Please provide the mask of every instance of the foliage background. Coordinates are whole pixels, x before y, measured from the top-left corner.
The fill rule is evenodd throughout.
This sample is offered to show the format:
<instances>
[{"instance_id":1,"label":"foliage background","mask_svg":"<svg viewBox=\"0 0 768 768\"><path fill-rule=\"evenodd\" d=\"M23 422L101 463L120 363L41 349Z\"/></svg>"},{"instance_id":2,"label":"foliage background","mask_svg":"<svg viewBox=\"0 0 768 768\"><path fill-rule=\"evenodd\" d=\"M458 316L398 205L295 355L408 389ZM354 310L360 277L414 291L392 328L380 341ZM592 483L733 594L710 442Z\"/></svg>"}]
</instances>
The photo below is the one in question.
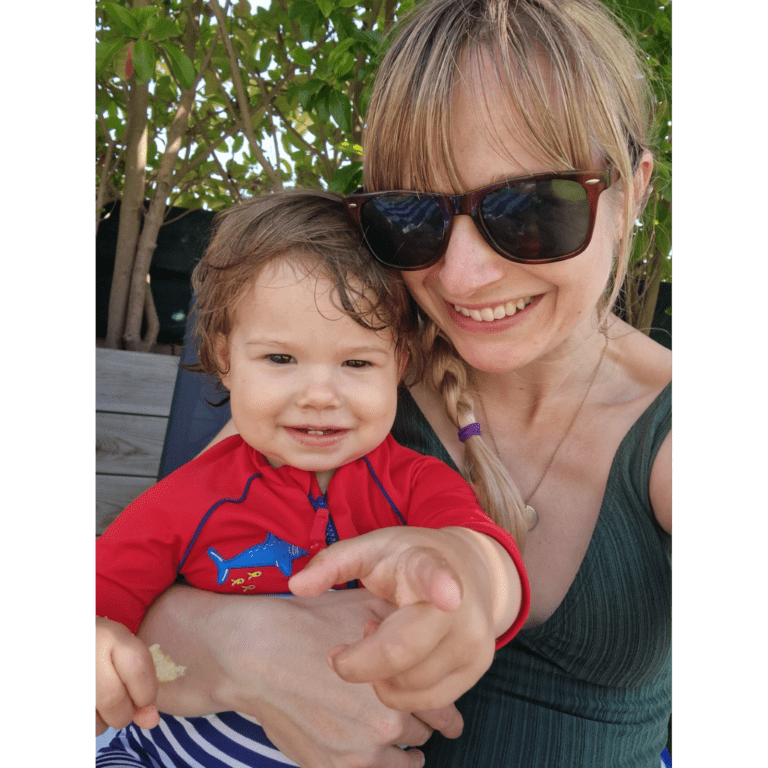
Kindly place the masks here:
<instances>
[{"instance_id":1,"label":"foliage background","mask_svg":"<svg viewBox=\"0 0 768 768\"><path fill-rule=\"evenodd\" d=\"M170 219L172 208L220 210L243 198L285 185L322 186L345 193L361 182L360 144L364 117L376 64L384 48L386 31L414 5L414 0L270 0L268 7L252 8L248 0L125 0L118 2L97 1L96 98L96 227L120 200L120 222L109 306L107 345L135 350L152 349L159 326L147 278L160 227ZM649 328L660 280L670 280L671 196L671 5L659 7L651 0L606 0L629 26L648 58L658 100L657 181L636 244L625 310L633 325Z\"/></svg>"}]
</instances>

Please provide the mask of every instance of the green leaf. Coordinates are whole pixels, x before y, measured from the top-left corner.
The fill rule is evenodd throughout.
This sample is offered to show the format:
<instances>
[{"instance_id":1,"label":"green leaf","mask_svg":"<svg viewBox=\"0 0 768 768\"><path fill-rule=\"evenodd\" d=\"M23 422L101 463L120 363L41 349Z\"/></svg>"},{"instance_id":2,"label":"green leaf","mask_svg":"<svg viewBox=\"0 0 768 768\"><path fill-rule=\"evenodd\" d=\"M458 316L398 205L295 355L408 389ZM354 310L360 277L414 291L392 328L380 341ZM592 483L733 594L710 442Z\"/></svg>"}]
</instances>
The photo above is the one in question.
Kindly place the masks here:
<instances>
[{"instance_id":1,"label":"green leaf","mask_svg":"<svg viewBox=\"0 0 768 768\"><path fill-rule=\"evenodd\" d=\"M328 18L333 10L334 10L335 4L334 0L316 0L318 7L324 16Z\"/></svg>"},{"instance_id":2,"label":"green leaf","mask_svg":"<svg viewBox=\"0 0 768 768\"><path fill-rule=\"evenodd\" d=\"M329 95L330 89L328 85L324 84L316 94L313 103L313 108L317 115L320 122L324 123L328 121L330 117Z\"/></svg>"},{"instance_id":3,"label":"green leaf","mask_svg":"<svg viewBox=\"0 0 768 768\"><path fill-rule=\"evenodd\" d=\"M348 51L337 59L334 65L334 73L337 79L342 80L351 72L355 64L355 57Z\"/></svg>"},{"instance_id":4,"label":"green leaf","mask_svg":"<svg viewBox=\"0 0 768 768\"><path fill-rule=\"evenodd\" d=\"M355 40L351 38L347 38L342 42L335 46L328 56L327 62L329 67L336 71L341 62L342 69L344 67L347 59L351 57L354 64L354 57L350 54L349 49L355 45Z\"/></svg>"},{"instance_id":5,"label":"green leaf","mask_svg":"<svg viewBox=\"0 0 768 768\"><path fill-rule=\"evenodd\" d=\"M195 81L196 74L194 66L188 56L179 48L175 45L166 42L160 44L170 61L172 72L178 80L182 88L187 89L192 87Z\"/></svg>"},{"instance_id":6,"label":"green leaf","mask_svg":"<svg viewBox=\"0 0 768 768\"><path fill-rule=\"evenodd\" d=\"M159 10L156 6L150 5L132 9L132 13L137 21L140 31L147 31L151 25L151 20L155 17Z\"/></svg>"},{"instance_id":7,"label":"green leaf","mask_svg":"<svg viewBox=\"0 0 768 768\"><path fill-rule=\"evenodd\" d=\"M300 67L306 68L311 66L312 62L312 54L304 49L301 45L298 45L289 52L290 59Z\"/></svg>"},{"instance_id":8,"label":"green leaf","mask_svg":"<svg viewBox=\"0 0 768 768\"><path fill-rule=\"evenodd\" d=\"M132 60L137 80L144 82L148 82L153 78L155 66L155 53L154 46L146 40L142 39L135 40Z\"/></svg>"},{"instance_id":9,"label":"green leaf","mask_svg":"<svg viewBox=\"0 0 768 768\"><path fill-rule=\"evenodd\" d=\"M116 3L105 3L104 7L108 16L120 31L132 37L139 37L141 30L138 22L130 10Z\"/></svg>"},{"instance_id":10,"label":"green leaf","mask_svg":"<svg viewBox=\"0 0 768 768\"><path fill-rule=\"evenodd\" d=\"M169 38L181 36L181 32L177 24L168 18L161 18L155 17L154 22L149 26L148 35L148 39L154 42L158 42Z\"/></svg>"},{"instance_id":11,"label":"green leaf","mask_svg":"<svg viewBox=\"0 0 768 768\"><path fill-rule=\"evenodd\" d=\"M357 187L361 185L363 180L362 163L358 161L354 161L348 165L340 167L333 175L329 183L329 190L342 194L348 194L354 191Z\"/></svg>"},{"instance_id":12,"label":"green leaf","mask_svg":"<svg viewBox=\"0 0 768 768\"><path fill-rule=\"evenodd\" d=\"M313 78L303 83L292 86L289 92L289 97L293 98L294 90L301 106L306 110L311 110L314 105L315 95L326 85L323 81L317 78Z\"/></svg>"},{"instance_id":13,"label":"green leaf","mask_svg":"<svg viewBox=\"0 0 768 768\"><path fill-rule=\"evenodd\" d=\"M351 133L352 129L352 106L348 97L340 91L332 90L328 97L328 108L332 117L338 126L347 134Z\"/></svg>"},{"instance_id":14,"label":"green leaf","mask_svg":"<svg viewBox=\"0 0 768 768\"><path fill-rule=\"evenodd\" d=\"M315 29L320 21L321 13L318 6L305 0L297 0L290 5L289 18L300 22L300 31L301 39L307 40L313 37Z\"/></svg>"},{"instance_id":15,"label":"green leaf","mask_svg":"<svg viewBox=\"0 0 768 768\"><path fill-rule=\"evenodd\" d=\"M96 77L99 78L101 77L105 68L112 60L114 56L127 42L123 36L107 41L98 42L96 48Z\"/></svg>"},{"instance_id":16,"label":"green leaf","mask_svg":"<svg viewBox=\"0 0 768 768\"><path fill-rule=\"evenodd\" d=\"M288 12L288 18L292 20L297 20L304 14L313 10L311 3L306 0L295 0L290 6ZM308 5L310 8L306 9Z\"/></svg>"},{"instance_id":17,"label":"green leaf","mask_svg":"<svg viewBox=\"0 0 768 768\"><path fill-rule=\"evenodd\" d=\"M358 144L354 144L348 141L342 141L339 147L344 153L351 156L352 155L362 156L363 151L362 146Z\"/></svg>"}]
</instances>

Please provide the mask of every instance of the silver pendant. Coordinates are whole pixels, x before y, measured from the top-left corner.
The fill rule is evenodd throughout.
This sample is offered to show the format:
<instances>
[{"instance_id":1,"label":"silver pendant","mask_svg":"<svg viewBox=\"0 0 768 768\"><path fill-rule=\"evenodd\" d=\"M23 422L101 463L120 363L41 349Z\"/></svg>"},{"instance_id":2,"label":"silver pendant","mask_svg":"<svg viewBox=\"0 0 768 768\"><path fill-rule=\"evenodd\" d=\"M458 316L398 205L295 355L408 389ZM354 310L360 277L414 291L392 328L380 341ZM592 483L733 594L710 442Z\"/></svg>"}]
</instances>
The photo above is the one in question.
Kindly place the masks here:
<instances>
[{"instance_id":1,"label":"silver pendant","mask_svg":"<svg viewBox=\"0 0 768 768\"><path fill-rule=\"evenodd\" d=\"M539 517L538 514L534 508L528 504L525 505L525 510L528 520L532 520L532 524L529 523L528 532L532 531L537 525L539 521Z\"/></svg>"}]
</instances>

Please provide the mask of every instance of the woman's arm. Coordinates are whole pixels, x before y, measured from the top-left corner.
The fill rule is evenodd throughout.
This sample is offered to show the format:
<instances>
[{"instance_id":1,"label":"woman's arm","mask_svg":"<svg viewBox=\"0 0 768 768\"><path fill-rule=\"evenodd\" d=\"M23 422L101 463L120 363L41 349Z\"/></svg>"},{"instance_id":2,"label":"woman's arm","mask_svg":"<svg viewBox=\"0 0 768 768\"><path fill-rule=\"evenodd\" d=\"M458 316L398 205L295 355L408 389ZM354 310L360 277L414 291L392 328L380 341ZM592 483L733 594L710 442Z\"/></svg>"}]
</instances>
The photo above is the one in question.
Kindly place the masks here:
<instances>
[{"instance_id":1,"label":"woman's arm","mask_svg":"<svg viewBox=\"0 0 768 768\"><path fill-rule=\"evenodd\" d=\"M672 528L672 470L671 466L672 450L672 433L669 432L663 442L654 460L649 482L649 491L651 504L658 523L667 533L671 534Z\"/></svg>"},{"instance_id":2,"label":"woman's arm","mask_svg":"<svg viewBox=\"0 0 768 768\"><path fill-rule=\"evenodd\" d=\"M394 745L421 746L436 728L448 737L458 737L464 724L454 706L416 716L384 707L370 686L345 682L327 665L328 648L361 639L365 623L383 621L393 608L363 589L326 593L315 598L242 597L209 593L179 585L171 588L155 602L140 628L139 637L148 644L156 642L178 663L187 667L184 677L160 687L158 709L172 714L192 716L233 709L256 718L279 749L304 768L341 768L352 764L372 768L405 768L422 765L420 751L405 752Z\"/></svg>"}]
</instances>

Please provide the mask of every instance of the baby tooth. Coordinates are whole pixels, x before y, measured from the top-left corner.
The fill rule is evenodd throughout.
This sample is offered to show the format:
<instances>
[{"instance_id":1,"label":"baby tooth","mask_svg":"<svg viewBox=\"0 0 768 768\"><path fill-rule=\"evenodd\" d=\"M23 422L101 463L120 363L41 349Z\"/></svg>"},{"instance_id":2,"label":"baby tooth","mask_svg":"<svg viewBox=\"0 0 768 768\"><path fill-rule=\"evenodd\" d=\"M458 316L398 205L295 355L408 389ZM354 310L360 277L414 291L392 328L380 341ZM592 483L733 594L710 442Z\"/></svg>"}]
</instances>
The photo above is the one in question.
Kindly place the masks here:
<instances>
[{"instance_id":1,"label":"baby tooth","mask_svg":"<svg viewBox=\"0 0 768 768\"><path fill-rule=\"evenodd\" d=\"M516 305L518 309L524 309L526 305L525 299L521 299L519 300L518 300Z\"/></svg>"},{"instance_id":2,"label":"baby tooth","mask_svg":"<svg viewBox=\"0 0 768 768\"><path fill-rule=\"evenodd\" d=\"M514 315L517 310L517 306L516 306L515 302L509 301L504 305L506 315L509 316Z\"/></svg>"},{"instance_id":3,"label":"baby tooth","mask_svg":"<svg viewBox=\"0 0 768 768\"><path fill-rule=\"evenodd\" d=\"M500 319L506 316L505 308L502 304L493 310L493 315L494 319Z\"/></svg>"},{"instance_id":4,"label":"baby tooth","mask_svg":"<svg viewBox=\"0 0 768 768\"><path fill-rule=\"evenodd\" d=\"M481 316L484 321L492 321L494 318L494 313L492 309L486 307L481 310L480 313Z\"/></svg>"},{"instance_id":5,"label":"baby tooth","mask_svg":"<svg viewBox=\"0 0 768 768\"><path fill-rule=\"evenodd\" d=\"M468 316L477 321L482 321L482 317L481 312L475 309L471 309L473 310L468 310Z\"/></svg>"}]
</instances>

